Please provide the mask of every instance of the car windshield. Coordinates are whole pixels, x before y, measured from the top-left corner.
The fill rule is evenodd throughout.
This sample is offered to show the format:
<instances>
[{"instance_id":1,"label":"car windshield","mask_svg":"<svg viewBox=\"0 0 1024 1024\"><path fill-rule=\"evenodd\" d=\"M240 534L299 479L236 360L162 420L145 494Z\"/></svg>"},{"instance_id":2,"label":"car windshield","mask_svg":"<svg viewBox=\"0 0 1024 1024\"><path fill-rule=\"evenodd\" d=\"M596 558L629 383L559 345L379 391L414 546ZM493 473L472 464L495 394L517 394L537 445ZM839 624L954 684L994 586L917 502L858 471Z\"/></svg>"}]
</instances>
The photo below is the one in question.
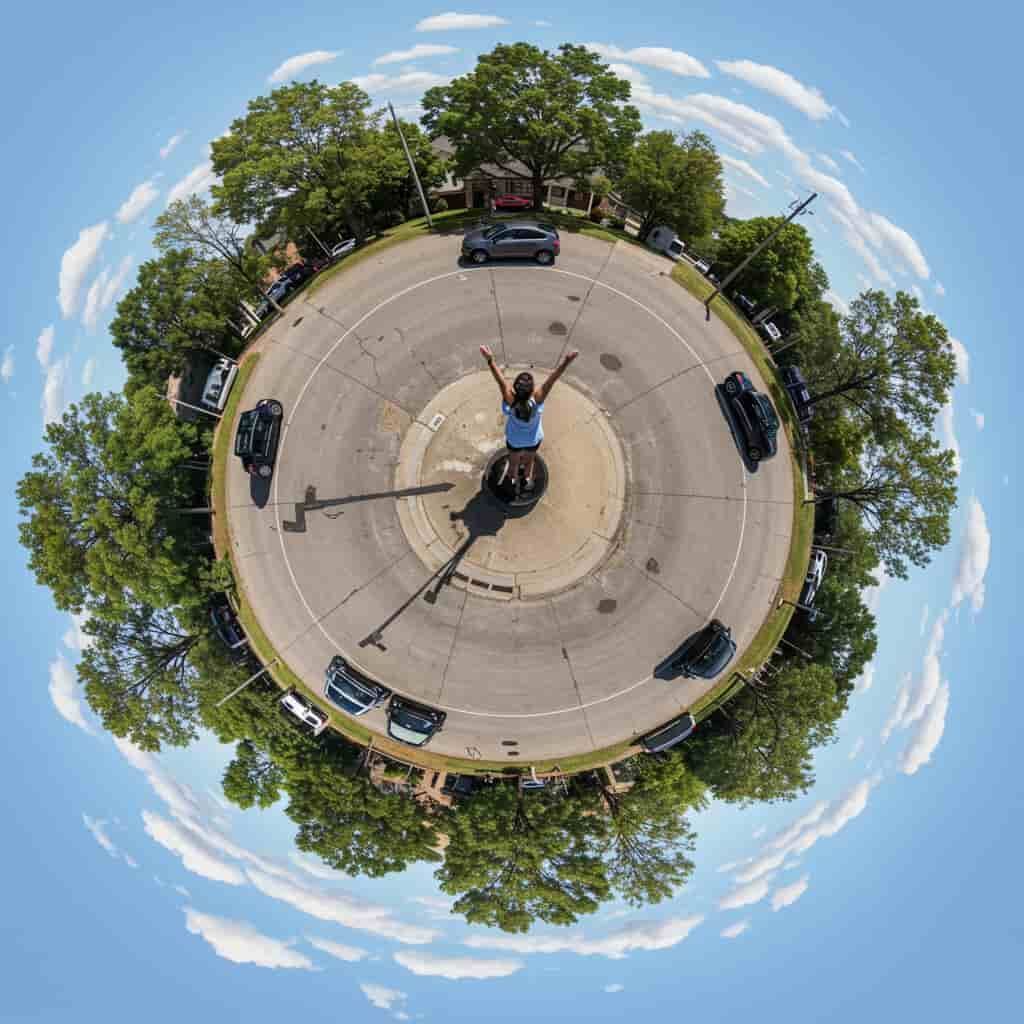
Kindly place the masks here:
<instances>
[{"instance_id":1,"label":"car windshield","mask_svg":"<svg viewBox=\"0 0 1024 1024\"><path fill-rule=\"evenodd\" d=\"M392 707L390 718L391 723L418 736L428 735L432 732L434 723L426 716L401 707Z\"/></svg>"},{"instance_id":2,"label":"car windshield","mask_svg":"<svg viewBox=\"0 0 1024 1024\"><path fill-rule=\"evenodd\" d=\"M235 454L247 454L252 451L252 444L254 429L259 418L258 413L254 410L243 413L240 417L235 446Z\"/></svg>"},{"instance_id":3,"label":"car windshield","mask_svg":"<svg viewBox=\"0 0 1024 1024\"><path fill-rule=\"evenodd\" d=\"M411 745L418 746L425 744L430 737L429 733L426 734L407 729L399 724L392 718L389 722L388 729L389 735L406 743Z\"/></svg>"},{"instance_id":4,"label":"car windshield","mask_svg":"<svg viewBox=\"0 0 1024 1024\"><path fill-rule=\"evenodd\" d=\"M332 681L328 683L325 689L325 694L332 702L343 710L350 714L357 714L365 710L367 705L363 704L351 699L343 690Z\"/></svg>"},{"instance_id":5,"label":"car windshield","mask_svg":"<svg viewBox=\"0 0 1024 1024\"><path fill-rule=\"evenodd\" d=\"M696 666L702 674L715 675L720 671L731 658L731 644L728 634L722 633L714 637L702 651L696 662Z\"/></svg>"},{"instance_id":6,"label":"car windshield","mask_svg":"<svg viewBox=\"0 0 1024 1024\"><path fill-rule=\"evenodd\" d=\"M763 396L759 395L757 403L761 420L766 432L771 433L777 432L778 426L778 421L773 408L768 400Z\"/></svg>"},{"instance_id":7,"label":"car windshield","mask_svg":"<svg viewBox=\"0 0 1024 1024\"><path fill-rule=\"evenodd\" d=\"M692 717L688 714L670 723L665 727L657 732L652 734L645 738L644 743L648 748L661 749L670 746L684 738L695 728L695 723Z\"/></svg>"}]
</instances>

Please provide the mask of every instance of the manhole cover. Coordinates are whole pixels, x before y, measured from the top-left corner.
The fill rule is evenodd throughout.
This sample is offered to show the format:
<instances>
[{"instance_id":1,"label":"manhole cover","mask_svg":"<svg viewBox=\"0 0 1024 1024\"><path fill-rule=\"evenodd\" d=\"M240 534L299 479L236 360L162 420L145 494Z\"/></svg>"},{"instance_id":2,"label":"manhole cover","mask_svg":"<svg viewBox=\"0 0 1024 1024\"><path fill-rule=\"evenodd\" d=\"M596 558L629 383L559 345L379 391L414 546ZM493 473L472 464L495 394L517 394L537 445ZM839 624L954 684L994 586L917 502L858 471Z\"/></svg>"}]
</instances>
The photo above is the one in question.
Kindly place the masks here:
<instances>
[{"instance_id":1,"label":"manhole cover","mask_svg":"<svg viewBox=\"0 0 1024 1024\"><path fill-rule=\"evenodd\" d=\"M609 614L615 611L617 607L617 601L613 599L603 599L598 603L597 610L603 614Z\"/></svg>"}]
</instances>

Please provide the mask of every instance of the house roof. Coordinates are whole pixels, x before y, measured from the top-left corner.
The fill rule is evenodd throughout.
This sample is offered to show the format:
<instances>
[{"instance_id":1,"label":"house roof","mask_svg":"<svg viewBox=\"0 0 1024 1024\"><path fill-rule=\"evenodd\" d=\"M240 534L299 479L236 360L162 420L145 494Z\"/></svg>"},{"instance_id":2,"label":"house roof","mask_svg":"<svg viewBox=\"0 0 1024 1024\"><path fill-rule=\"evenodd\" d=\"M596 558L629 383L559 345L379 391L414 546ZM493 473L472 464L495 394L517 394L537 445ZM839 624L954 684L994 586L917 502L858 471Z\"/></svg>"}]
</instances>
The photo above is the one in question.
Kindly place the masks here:
<instances>
[{"instance_id":1,"label":"house roof","mask_svg":"<svg viewBox=\"0 0 1024 1024\"><path fill-rule=\"evenodd\" d=\"M525 180L531 180L532 176L528 168L520 161L511 158L507 165L510 170L492 163L482 163L467 177L509 178L511 169L512 176L519 177ZM447 157L455 157L458 148L444 135L431 140L432 149L440 155ZM573 176L559 176L561 177L545 179L548 183L570 188L574 187L576 180ZM451 185L453 187L461 180L449 174Z\"/></svg>"}]
</instances>

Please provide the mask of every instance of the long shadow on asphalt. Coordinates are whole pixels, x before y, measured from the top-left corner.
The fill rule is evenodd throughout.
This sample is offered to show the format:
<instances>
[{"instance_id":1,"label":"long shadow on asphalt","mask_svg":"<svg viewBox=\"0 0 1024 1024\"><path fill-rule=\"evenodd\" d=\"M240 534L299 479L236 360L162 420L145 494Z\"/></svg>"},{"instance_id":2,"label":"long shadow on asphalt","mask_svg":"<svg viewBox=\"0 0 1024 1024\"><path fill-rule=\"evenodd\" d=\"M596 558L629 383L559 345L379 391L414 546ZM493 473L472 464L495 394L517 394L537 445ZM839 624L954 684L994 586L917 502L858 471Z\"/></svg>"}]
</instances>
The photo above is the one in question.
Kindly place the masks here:
<instances>
[{"instance_id":1,"label":"long shadow on asphalt","mask_svg":"<svg viewBox=\"0 0 1024 1024\"><path fill-rule=\"evenodd\" d=\"M728 399L721 385L714 385L715 396L723 416L728 426L741 461L748 473L753 474L758 473L759 463L751 461L747 453L746 444L737 425Z\"/></svg>"},{"instance_id":2,"label":"long shadow on asphalt","mask_svg":"<svg viewBox=\"0 0 1024 1024\"><path fill-rule=\"evenodd\" d=\"M383 651L388 650L383 641L385 631L422 595L427 604L435 604L442 588L450 584L461 562L478 538L496 535L507 519L506 512L481 489L470 499L462 510L450 513L451 518L462 522L468 531L466 539L449 560L440 567L403 603L383 622L359 642L358 647L374 646Z\"/></svg>"},{"instance_id":3,"label":"long shadow on asphalt","mask_svg":"<svg viewBox=\"0 0 1024 1024\"><path fill-rule=\"evenodd\" d=\"M331 509L351 504L386 498L404 498L450 491L455 485L451 483L444 482L437 484L380 492L375 492L353 495L331 499L318 499L315 486L307 486L303 502L294 502L294 516L292 520L283 520L281 525L284 532L302 533L306 532L306 513ZM333 513L326 511L325 515L329 518L334 518L343 513Z\"/></svg>"}]
</instances>

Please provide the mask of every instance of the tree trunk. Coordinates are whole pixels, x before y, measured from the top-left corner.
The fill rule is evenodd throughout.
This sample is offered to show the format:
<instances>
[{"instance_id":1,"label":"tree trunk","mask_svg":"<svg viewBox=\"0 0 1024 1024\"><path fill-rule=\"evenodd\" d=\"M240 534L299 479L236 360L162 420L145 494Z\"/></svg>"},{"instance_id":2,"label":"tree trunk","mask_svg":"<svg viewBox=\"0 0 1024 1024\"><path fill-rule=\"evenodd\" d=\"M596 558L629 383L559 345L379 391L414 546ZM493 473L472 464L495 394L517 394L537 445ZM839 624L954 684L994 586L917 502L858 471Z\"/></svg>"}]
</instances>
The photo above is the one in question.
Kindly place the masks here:
<instances>
[{"instance_id":1,"label":"tree trunk","mask_svg":"<svg viewBox=\"0 0 1024 1024\"><path fill-rule=\"evenodd\" d=\"M541 175L534 173L532 177L533 199L533 207L536 212L542 212L543 208L543 200L542 196L544 187L544 180Z\"/></svg>"}]
</instances>

